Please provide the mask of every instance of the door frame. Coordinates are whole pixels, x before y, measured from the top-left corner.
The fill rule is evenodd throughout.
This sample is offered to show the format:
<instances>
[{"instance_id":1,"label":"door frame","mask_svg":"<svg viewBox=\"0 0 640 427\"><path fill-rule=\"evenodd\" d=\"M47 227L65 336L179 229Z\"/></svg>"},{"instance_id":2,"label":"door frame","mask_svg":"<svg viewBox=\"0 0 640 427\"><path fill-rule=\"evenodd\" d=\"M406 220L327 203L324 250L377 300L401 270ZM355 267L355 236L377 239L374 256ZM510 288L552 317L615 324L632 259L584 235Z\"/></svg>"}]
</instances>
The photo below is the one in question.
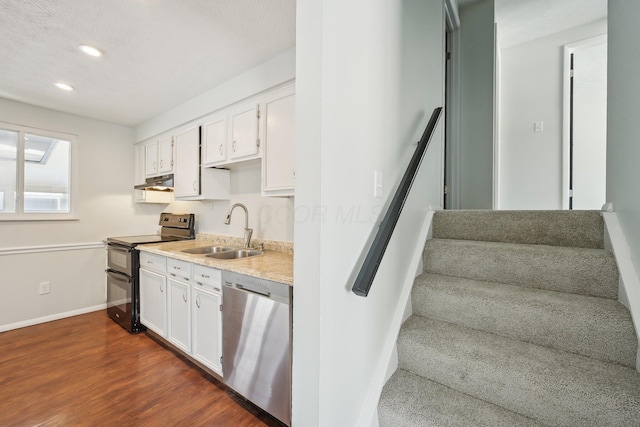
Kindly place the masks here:
<instances>
[{"instance_id":1,"label":"door frame","mask_svg":"<svg viewBox=\"0 0 640 427\"><path fill-rule=\"evenodd\" d=\"M443 208L448 209L460 209L460 203L460 76L460 35L460 21L457 0L445 0L444 4L445 12L445 38L449 38L448 49L450 54L448 62L445 57L445 119L444 156L444 179L443 186L449 191L445 196L443 187ZM447 46L445 46L445 55L447 52ZM444 203L446 197L446 208Z\"/></svg>"},{"instance_id":2,"label":"door frame","mask_svg":"<svg viewBox=\"0 0 640 427\"><path fill-rule=\"evenodd\" d=\"M562 162L562 209L568 211L571 194L570 190L571 174L571 160L572 160L571 147L571 56L577 49L587 47L608 43L607 34L603 34L565 45L564 46L563 77L563 126L562 145L563 149Z\"/></svg>"}]
</instances>

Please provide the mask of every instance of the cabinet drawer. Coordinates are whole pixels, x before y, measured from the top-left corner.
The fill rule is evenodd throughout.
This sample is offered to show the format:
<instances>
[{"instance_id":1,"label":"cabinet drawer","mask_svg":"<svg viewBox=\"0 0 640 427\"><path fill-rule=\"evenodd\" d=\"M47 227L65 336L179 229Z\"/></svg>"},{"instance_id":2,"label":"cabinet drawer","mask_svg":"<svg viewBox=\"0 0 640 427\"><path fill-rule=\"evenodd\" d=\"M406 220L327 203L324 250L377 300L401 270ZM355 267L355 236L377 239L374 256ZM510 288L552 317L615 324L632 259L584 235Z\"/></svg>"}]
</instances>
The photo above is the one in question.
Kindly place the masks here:
<instances>
[{"instance_id":1,"label":"cabinet drawer","mask_svg":"<svg viewBox=\"0 0 640 427\"><path fill-rule=\"evenodd\" d=\"M193 279L196 285L200 287L214 291L220 293L222 280L221 279L221 271L216 269L199 265L193 265Z\"/></svg>"},{"instance_id":2,"label":"cabinet drawer","mask_svg":"<svg viewBox=\"0 0 640 427\"><path fill-rule=\"evenodd\" d=\"M191 276L191 263L171 258L167 258L167 274L173 277L176 277L184 280L189 281Z\"/></svg>"},{"instance_id":3,"label":"cabinet drawer","mask_svg":"<svg viewBox=\"0 0 640 427\"><path fill-rule=\"evenodd\" d=\"M162 256L149 253L145 252L140 252L140 267L142 268L160 273L166 273L166 258Z\"/></svg>"}]
</instances>

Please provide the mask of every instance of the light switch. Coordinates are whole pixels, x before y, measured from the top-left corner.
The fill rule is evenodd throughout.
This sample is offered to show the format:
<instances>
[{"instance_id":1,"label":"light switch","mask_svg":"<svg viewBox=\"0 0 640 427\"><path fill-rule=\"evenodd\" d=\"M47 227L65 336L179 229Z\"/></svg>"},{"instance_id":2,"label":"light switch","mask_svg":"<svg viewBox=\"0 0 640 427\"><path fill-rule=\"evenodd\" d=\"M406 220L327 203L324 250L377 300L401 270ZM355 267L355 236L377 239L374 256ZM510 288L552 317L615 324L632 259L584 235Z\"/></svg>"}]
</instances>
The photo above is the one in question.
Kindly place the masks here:
<instances>
[{"instance_id":1,"label":"light switch","mask_svg":"<svg viewBox=\"0 0 640 427\"><path fill-rule=\"evenodd\" d=\"M374 197L377 198L381 198L382 196L383 191L382 176L382 172L378 171L374 171Z\"/></svg>"},{"instance_id":2,"label":"light switch","mask_svg":"<svg viewBox=\"0 0 640 427\"><path fill-rule=\"evenodd\" d=\"M541 133L539 132L543 132L543 127L544 123L541 121L539 122L534 122L534 132Z\"/></svg>"}]
</instances>

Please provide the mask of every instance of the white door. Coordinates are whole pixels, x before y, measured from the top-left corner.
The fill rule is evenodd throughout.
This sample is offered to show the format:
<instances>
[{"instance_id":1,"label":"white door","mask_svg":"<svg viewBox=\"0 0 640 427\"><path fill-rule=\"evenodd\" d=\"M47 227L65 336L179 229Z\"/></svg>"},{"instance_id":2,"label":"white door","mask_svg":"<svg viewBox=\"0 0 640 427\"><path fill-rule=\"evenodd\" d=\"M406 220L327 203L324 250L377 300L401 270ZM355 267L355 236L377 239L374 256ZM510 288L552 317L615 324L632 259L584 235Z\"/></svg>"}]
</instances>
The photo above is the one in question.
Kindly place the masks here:
<instances>
[{"instance_id":1,"label":"white door","mask_svg":"<svg viewBox=\"0 0 640 427\"><path fill-rule=\"evenodd\" d=\"M191 351L191 310L190 285L170 279L166 284L169 290L168 299L168 339L179 348L188 353Z\"/></svg>"},{"instance_id":2,"label":"white door","mask_svg":"<svg viewBox=\"0 0 640 427\"><path fill-rule=\"evenodd\" d=\"M199 361L222 376L221 355L222 357L222 313L220 309L222 302L220 294L208 292L195 288L193 290L193 356Z\"/></svg>"},{"instance_id":3,"label":"white door","mask_svg":"<svg viewBox=\"0 0 640 427\"><path fill-rule=\"evenodd\" d=\"M166 277L143 269L139 269L140 305L140 316L142 324L162 337L166 337L167 311L166 284Z\"/></svg>"},{"instance_id":4,"label":"white door","mask_svg":"<svg viewBox=\"0 0 640 427\"><path fill-rule=\"evenodd\" d=\"M196 196L200 194L200 138L199 127L194 127L175 136L175 153L176 157L174 173L174 198Z\"/></svg>"},{"instance_id":5,"label":"white door","mask_svg":"<svg viewBox=\"0 0 640 427\"><path fill-rule=\"evenodd\" d=\"M571 157L572 161L570 185L572 190L570 208L578 210L595 209L599 210L606 201L606 145L607 69L607 48L606 39L602 39L599 43L576 47L573 52L573 85L572 104L573 108Z\"/></svg>"}]
</instances>

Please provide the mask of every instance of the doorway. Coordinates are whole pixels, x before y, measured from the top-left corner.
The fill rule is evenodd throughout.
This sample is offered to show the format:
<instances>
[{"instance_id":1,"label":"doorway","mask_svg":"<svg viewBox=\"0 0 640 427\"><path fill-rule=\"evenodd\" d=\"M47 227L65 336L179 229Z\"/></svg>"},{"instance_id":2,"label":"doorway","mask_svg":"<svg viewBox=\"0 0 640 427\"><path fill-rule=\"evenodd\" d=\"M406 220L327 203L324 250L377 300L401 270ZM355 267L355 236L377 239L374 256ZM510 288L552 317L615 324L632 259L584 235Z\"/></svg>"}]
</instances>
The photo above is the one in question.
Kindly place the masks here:
<instances>
[{"instance_id":1,"label":"doorway","mask_svg":"<svg viewBox=\"0 0 640 427\"><path fill-rule=\"evenodd\" d=\"M599 210L606 201L606 148L607 62L607 35L602 35L564 46L565 54L564 165L563 208L580 210L595 209Z\"/></svg>"}]
</instances>

